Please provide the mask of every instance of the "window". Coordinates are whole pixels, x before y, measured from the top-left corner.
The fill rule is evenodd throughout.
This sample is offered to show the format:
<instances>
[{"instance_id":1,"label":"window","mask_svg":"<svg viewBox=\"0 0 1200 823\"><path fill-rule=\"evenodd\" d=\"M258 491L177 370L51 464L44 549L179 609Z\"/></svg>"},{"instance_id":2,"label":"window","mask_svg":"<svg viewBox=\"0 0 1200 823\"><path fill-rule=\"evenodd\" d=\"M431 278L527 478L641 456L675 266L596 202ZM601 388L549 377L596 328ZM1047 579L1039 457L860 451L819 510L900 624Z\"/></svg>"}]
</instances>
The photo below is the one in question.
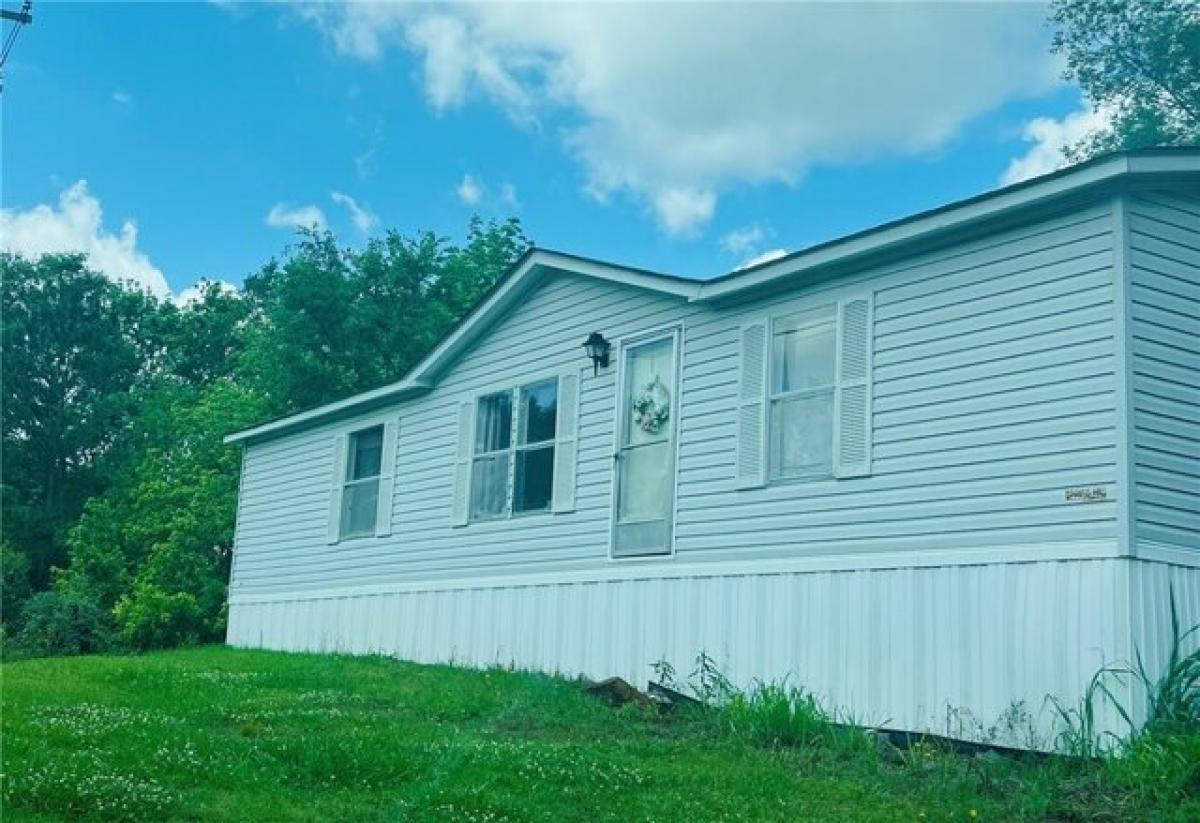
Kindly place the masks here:
<instances>
[{"instance_id":1,"label":"window","mask_svg":"<svg viewBox=\"0 0 1200 823\"><path fill-rule=\"evenodd\" d=\"M521 387L514 391L498 392L481 397L477 402L471 476L470 516L473 521L505 517L512 513L518 514L549 511L551 504L557 413L558 380L552 379ZM517 412L514 427L514 398Z\"/></svg>"},{"instance_id":2,"label":"window","mask_svg":"<svg viewBox=\"0 0 1200 823\"><path fill-rule=\"evenodd\" d=\"M777 320L773 323L770 360L769 429L770 442L769 468L771 480L829 476L833 469L833 426L836 377L837 321L836 306L830 305Z\"/></svg>"},{"instance_id":3,"label":"window","mask_svg":"<svg viewBox=\"0 0 1200 823\"><path fill-rule=\"evenodd\" d=\"M548 511L551 505L557 413L557 380L549 380L520 389L518 441L516 455L513 509L517 513Z\"/></svg>"},{"instance_id":4,"label":"window","mask_svg":"<svg viewBox=\"0 0 1200 823\"><path fill-rule=\"evenodd\" d=\"M380 425L350 434L342 496L339 537L344 538L375 534L383 452L384 427Z\"/></svg>"}]
</instances>

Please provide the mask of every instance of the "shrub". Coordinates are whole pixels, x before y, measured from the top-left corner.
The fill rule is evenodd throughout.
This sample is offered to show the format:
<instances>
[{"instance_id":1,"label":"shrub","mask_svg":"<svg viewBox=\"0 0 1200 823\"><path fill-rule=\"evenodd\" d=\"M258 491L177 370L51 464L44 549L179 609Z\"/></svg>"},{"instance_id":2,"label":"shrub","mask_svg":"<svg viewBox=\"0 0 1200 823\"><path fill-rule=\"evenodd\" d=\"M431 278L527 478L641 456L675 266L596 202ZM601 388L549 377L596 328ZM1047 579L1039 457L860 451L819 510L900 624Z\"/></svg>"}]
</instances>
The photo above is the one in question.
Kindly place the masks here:
<instances>
[{"instance_id":1,"label":"shrub","mask_svg":"<svg viewBox=\"0 0 1200 823\"><path fill-rule=\"evenodd\" d=\"M113 629L110 615L93 602L80 596L51 591L35 594L28 601L23 612L20 629L14 639L13 646L21 653L34 656L73 655L103 651L112 647Z\"/></svg>"},{"instance_id":2,"label":"shrub","mask_svg":"<svg viewBox=\"0 0 1200 823\"><path fill-rule=\"evenodd\" d=\"M120 626L121 640L137 649L161 648L195 643L202 639L207 639L209 623L196 597L187 592L167 592L151 584L140 583L131 595L120 599L114 611Z\"/></svg>"}]
</instances>

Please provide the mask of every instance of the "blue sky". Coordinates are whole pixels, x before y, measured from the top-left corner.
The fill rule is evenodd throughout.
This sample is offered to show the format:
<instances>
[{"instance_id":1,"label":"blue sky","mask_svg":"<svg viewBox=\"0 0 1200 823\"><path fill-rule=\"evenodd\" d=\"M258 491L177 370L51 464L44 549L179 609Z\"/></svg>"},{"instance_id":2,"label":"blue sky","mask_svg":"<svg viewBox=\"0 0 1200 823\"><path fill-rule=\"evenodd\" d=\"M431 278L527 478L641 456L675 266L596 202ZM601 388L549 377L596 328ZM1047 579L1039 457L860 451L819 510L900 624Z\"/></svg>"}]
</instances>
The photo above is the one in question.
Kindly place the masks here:
<instances>
[{"instance_id":1,"label":"blue sky","mask_svg":"<svg viewBox=\"0 0 1200 823\"><path fill-rule=\"evenodd\" d=\"M237 283L286 246L294 232L288 220L320 214L342 243L357 246L369 232L432 230L459 239L470 216L518 217L538 245L689 276L715 275L775 249L796 249L1054 168L1059 144L1090 122L1076 90L1059 82L1042 9L1027 4L1005 7L756 6L741 14L729 7L419 7L202 3L66 4L39 2L9 61L3 98L3 247L28 253L66 246L91 252L96 266L151 282L159 271L175 293L203 277Z\"/></svg>"}]
</instances>

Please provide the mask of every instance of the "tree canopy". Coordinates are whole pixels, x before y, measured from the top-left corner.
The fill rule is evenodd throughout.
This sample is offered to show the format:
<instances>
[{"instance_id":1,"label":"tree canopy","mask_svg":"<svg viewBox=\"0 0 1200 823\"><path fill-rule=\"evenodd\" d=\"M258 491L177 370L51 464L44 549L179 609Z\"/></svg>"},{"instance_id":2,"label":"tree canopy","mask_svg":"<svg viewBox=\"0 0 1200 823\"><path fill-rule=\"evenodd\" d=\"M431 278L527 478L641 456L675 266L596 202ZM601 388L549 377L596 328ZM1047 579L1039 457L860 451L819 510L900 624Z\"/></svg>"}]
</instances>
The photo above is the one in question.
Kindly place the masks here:
<instances>
[{"instance_id":1,"label":"tree canopy","mask_svg":"<svg viewBox=\"0 0 1200 823\"><path fill-rule=\"evenodd\" d=\"M409 238L392 231L358 249L340 248L331 233L304 233L286 253L248 277L240 292L210 284L182 307L91 272L80 255L48 255L33 261L10 255L0 256L3 306L4 622L10 631L19 628L22 604L38 591L55 588L61 598L39 601L38 610L69 609L72 622L94 613L113 619L123 642L139 648L221 636L238 483L239 453L221 440L231 430L397 380L523 253L529 244L516 221L485 223L475 218L461 247L428 231Z\"/></svg>"},{"instance_id":2,"label":"tree canopy","mask_svg":"<svg viewBox=\"0 0 1200 823\"><path fill-rule=\"evenodd\" d=\"M1200 145L1200 4L1191 0L1055 0L1051 20L1056 29L1052 48L1066 59L1065 79L1078 84L1093 108L1110 114L1110 124L1067 148L1069 159L1076 161L1112 150L1167 145Z\"/></svg>"}]
</instances>

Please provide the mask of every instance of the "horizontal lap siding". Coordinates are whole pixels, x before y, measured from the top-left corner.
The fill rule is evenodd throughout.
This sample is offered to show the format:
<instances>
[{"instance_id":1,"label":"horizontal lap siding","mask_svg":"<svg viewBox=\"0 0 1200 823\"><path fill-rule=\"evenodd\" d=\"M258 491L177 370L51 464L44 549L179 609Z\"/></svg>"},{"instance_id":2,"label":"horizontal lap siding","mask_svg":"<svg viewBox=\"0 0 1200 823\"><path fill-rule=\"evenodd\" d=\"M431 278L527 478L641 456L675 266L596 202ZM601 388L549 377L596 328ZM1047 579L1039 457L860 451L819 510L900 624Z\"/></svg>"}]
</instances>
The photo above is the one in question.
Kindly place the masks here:
<instances>
[{"instance_id":1,"label":"horizontal lap siding","mask_svg":"<svg viewBox=\"0 0 1200 823\"><path fill-rule=\"evenodd\" d=\"M1129 206L1131 362L1133 398L1134 480L1136 490L1135 535L1138 540L1200 551L1200 198L1175 192L1146 193L1131 199Z\"/></svg>"},{"instance_id":2,"label":"horizontal lap siding","mask_svg":"<svg viewBox=\"0 0 1200 823\"><path fill-rule=\"evenodd\" d=\"M685 350L683 435L679 465L678 554L695 558L767 557L981 547L1115 538L1115 428L1112 221L1108 207L1075 213L808 289L803 293L742 306L728 315L689 324ZM870 477L781 484L762 489L738 490L734 478L737 327L750 318L779 314L857 288L875 289L873 471ZM1067 487L1104 485L1110 500L1091 504L1066 503Z\"/></svg>"},{"instance_id":3,"label":"horizontal lap siding","mask_svg":"<svg viewBox=\"0 0 1200 823\"><path fill-rule=\"evenodd\" d=\"M239 514L235 579L239 590L339 587L380 582L469 576L475 574L588 568L607 562L613 431L614 368L593 377L580 345L590 330L599 330L613 340L680 320L686 305L682 300L564 275L548 281L477 343L428 395L357 421L365 425L387 416L399 420L392 535L327 543L334 432L353 427L357 422L321 427L247 449ZM574 513L535 515L452 528L450 510L458 406L465 397L557 375L572 369L581 374L577 504Z\"/></svg>"},{"instance_id":4,"label":"horizontal lap siding","mask_svg":"<svg viewBox=\"0 0 1200 823\"><path fill-rule=\"evenodd\" d=\"M616 367L594 376L582 355L581 340L594 329L614 340L668 324L683 324L676 532L678 560L766 558L1047 544L1113 539L1115 503L1066 504L1065 488L1104 485L1112 499L1115 461L1112 299L1112 224L1108 208L1079 211L826 283L813 283L787 296L723 307L696 306L683 300L572 276L550 278L480 340L430 393L386 412L400 420L391 536L326 543L334 433L348 425L324 426L246 449L234 578L238 591L337 588L366 584L606 568L608 560ZM875 289L874 467L871 476L737 490L734 477L738 334L741 323L864 287ZM576 511L450 527L450 508L458 404L467 396L561 373L581 369ZM363 425L380 420L383 413L362 417Z\"/></svg>"}]
</instances>

